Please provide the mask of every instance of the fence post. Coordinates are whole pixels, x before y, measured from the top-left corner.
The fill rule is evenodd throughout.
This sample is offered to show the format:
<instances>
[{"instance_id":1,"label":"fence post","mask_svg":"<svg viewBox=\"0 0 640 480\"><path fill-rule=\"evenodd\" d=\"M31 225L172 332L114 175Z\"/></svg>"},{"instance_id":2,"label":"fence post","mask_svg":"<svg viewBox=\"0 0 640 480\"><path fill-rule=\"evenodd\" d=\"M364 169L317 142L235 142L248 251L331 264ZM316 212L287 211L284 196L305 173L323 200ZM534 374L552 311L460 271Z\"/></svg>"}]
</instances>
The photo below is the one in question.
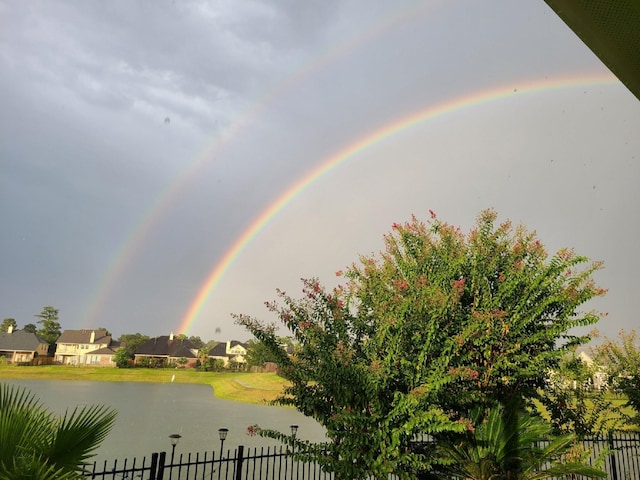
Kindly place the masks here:
<instances>
[{"instance_id":1,"label":"fence post","mask_svg":"<svg viewBox=\"0 0 640 480\"><path fill-rule=\"evenodd\" d=\"M150 480L154 480L156 479L156 475L158 458L158 453L153 452L151 456L150 475Z\"/></svg>"},{"instance_id":2,"label":"fence post","mask_svg":"<svg viewBox=\"0 0 640 480\"><path fill-rule=\"evenodd\" d=\"M164 452L160 452L159 456L158 467L158 471L156 479L159 480L163 480L164 473L165 467L166 456L166 452L162 451Z\"/></svg>"},{"instance_id":3,"label":"fence post","mask_svg":"<svg viewBox=\"0 0 640 480\"><path fill-rule=\"evenodd\" d=\"M235 480L241 480L241 472L243 460L243 456L244 446L242 445L241 444L238 448L235 465Z\"/></svg>"},{"instance_id":4,"label":"fence post","mask_svg":"<svg viewBox=\"0 0 640 480\"><path fill-rule=\"evenodd\" d=\"M618 480L616 460L615 451L612 432L608 432L608 440L610 452L609 457L610 455L611 475L611 480Z\"/></svg>"}]
</instances>

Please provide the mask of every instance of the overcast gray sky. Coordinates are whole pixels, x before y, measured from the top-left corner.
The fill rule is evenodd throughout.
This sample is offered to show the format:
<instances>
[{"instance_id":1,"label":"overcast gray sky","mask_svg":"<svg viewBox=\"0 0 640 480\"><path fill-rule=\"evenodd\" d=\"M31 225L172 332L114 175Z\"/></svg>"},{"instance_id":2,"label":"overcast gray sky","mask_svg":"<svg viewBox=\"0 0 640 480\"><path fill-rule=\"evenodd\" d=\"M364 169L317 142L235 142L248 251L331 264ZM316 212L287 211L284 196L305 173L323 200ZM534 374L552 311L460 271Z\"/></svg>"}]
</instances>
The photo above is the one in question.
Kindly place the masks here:
<instances>
[{"instance_id":1,"label":"overcast gray sky","mask_svg":"<svg viewBox=\"0 0 640 480\"><path fill-rule=\"evenodd\" d=\"M604 260L606 267L596 278L610 293L593 307L610 313L597 327L608 336L636 327L639 219L640 104L542 1L384 1L380 0L310 1L36 1L0 1L0 317L15 317L20 328L46 305L58 307L63 328L107 328L115 334L139 332L154 336L174 331L218 340L250 338L229 316L234 312L269 318L262 302L275 299L275 288L298 292L299 278L315 276L332 285L335 271L382 247L382 235L414 214L426 220L430 208L442 219L468 230L480 209L494 207L500 215L535 230L552 252L566 245L591 258ZM368 137L379 138L350 155L339 155ZM201 289L217 270L209 291Z\"/></svg>"}]
</instances>

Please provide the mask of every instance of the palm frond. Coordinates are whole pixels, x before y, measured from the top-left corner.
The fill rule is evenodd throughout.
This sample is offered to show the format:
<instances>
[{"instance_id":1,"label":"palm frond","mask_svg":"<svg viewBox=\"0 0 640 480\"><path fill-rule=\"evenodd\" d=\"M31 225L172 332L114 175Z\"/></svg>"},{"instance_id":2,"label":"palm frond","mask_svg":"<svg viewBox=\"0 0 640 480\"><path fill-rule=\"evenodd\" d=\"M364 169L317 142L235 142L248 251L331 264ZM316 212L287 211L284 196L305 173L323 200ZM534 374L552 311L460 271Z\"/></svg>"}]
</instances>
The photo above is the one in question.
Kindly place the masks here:
<instances>
[{"instance_id":1,"label":"palm frond","mask_svg":"<svg viewBox=\"0 0 640 480\"><path fill-rule=\"evenodd\" d=\"M17 458L21 457L25 449L29 450L28 445L45 443L49 431L48 426L52 421L51 416L44 408L38 399L25 388L0 382L0 465L9 465Z\"/></svg>"},{"instance_id":2,"label":"palm frond","mask_svg":"<svg viewBox=\"0 0 640 480\"><path fill-rule=\"evenodd\" d=\"M73 409L72 413L67 412L56 426L51 443L44 452L52 464L70 469L75 469L86 464L87 459L91 457L96 449L108 434L112 428L115 421L116 411L104 405L96 405Z\"/></svg>"}]
</instances>

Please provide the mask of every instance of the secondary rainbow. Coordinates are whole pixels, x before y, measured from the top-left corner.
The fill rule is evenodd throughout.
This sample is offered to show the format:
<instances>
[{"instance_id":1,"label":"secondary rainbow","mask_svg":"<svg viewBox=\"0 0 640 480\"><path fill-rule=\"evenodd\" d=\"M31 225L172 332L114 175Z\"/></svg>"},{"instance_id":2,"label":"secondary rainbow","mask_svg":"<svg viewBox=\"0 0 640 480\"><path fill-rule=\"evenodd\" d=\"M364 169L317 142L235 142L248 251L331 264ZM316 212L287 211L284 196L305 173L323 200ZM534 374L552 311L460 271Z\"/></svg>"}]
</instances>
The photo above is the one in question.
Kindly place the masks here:
<instances>
[{"instance_id":1,"label":"secondary rainbow","mask_svg":"<svg viewBox=\"0 0 640 480\"><path fill-rule=\"evenodd\" d=\"M250 125L256 121L267 109L288 92L329 65L349 55L388 32L400 27L409 21L413 21L433 9L434 5L417 1L397 10L391 15L371 24L356 34L337 43L303 65L270 89L248 108L235 122L218 132L204 150L198 154L176 178L146 208L140 218L128 232L124 240L105 264L105 274L91 297L87 299L83 317L86 325L95 325L98 314L104 307L111 292L124 272L144 246L146 240L167 211L201 170L205 166L224 153L225 149Z\"/></svg>"},{"instance_id":2,"label":"secondary rainbow","mask_svg":"<svg viewBox=\"0 0 640 480\"><path fill-rule=\"evenodd\" d=\"M484 90L452 99L424 108L375 130L345 147L329 157L294 183L277 197L272 203L255 218L213 267L190 304L180 323L178 331L186 333L194 322L213 291L234 261L252 240L267 224L278 213L307 187L335 168L398 133L432 119L500 99L556 89L591 86L618 83L617 77L607 74L598 74L586 77L566 77L529 81L524 83L510 84Z\"/></svg>"}]
</instances>

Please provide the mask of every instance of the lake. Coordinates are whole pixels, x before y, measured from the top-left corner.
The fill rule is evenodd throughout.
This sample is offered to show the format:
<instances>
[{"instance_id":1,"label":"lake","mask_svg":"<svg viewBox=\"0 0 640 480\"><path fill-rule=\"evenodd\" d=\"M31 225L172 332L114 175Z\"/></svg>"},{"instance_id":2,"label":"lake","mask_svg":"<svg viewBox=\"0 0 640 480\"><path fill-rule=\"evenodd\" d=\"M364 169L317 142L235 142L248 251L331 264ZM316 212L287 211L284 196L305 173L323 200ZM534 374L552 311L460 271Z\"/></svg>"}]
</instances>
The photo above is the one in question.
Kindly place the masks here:
<instances>
[{"instance_id":1,"label":"lake","mask_svg":"<svg viewBox=\"0 0 640 480\"><path fill-rule=\"evenodd\" d=\"M220 448L218 428L228 428L229 432L224 444L224 450L233 449L239 445L250 447L278 444L274 440L247 436L247 427L254 424L288 433L292 424L299 425L297 436L302 439L321 442L325 437L323 428L314 420L304 416L291 408L247 404L216 399L211 386L170 383L161 384L153 383L97 382L41 380L6 380L6 382L26 387L38 396L47 409L57 414L63 414L67 409L72 410L76 406L99 404L109 405L118 412L114 428L99 448L95 460L110 460L149 456L154 452L171 451L169 435L176 433L183 435L176 448L176 453L215 451L217 456Z\"/></svg>"}]
</instances>

